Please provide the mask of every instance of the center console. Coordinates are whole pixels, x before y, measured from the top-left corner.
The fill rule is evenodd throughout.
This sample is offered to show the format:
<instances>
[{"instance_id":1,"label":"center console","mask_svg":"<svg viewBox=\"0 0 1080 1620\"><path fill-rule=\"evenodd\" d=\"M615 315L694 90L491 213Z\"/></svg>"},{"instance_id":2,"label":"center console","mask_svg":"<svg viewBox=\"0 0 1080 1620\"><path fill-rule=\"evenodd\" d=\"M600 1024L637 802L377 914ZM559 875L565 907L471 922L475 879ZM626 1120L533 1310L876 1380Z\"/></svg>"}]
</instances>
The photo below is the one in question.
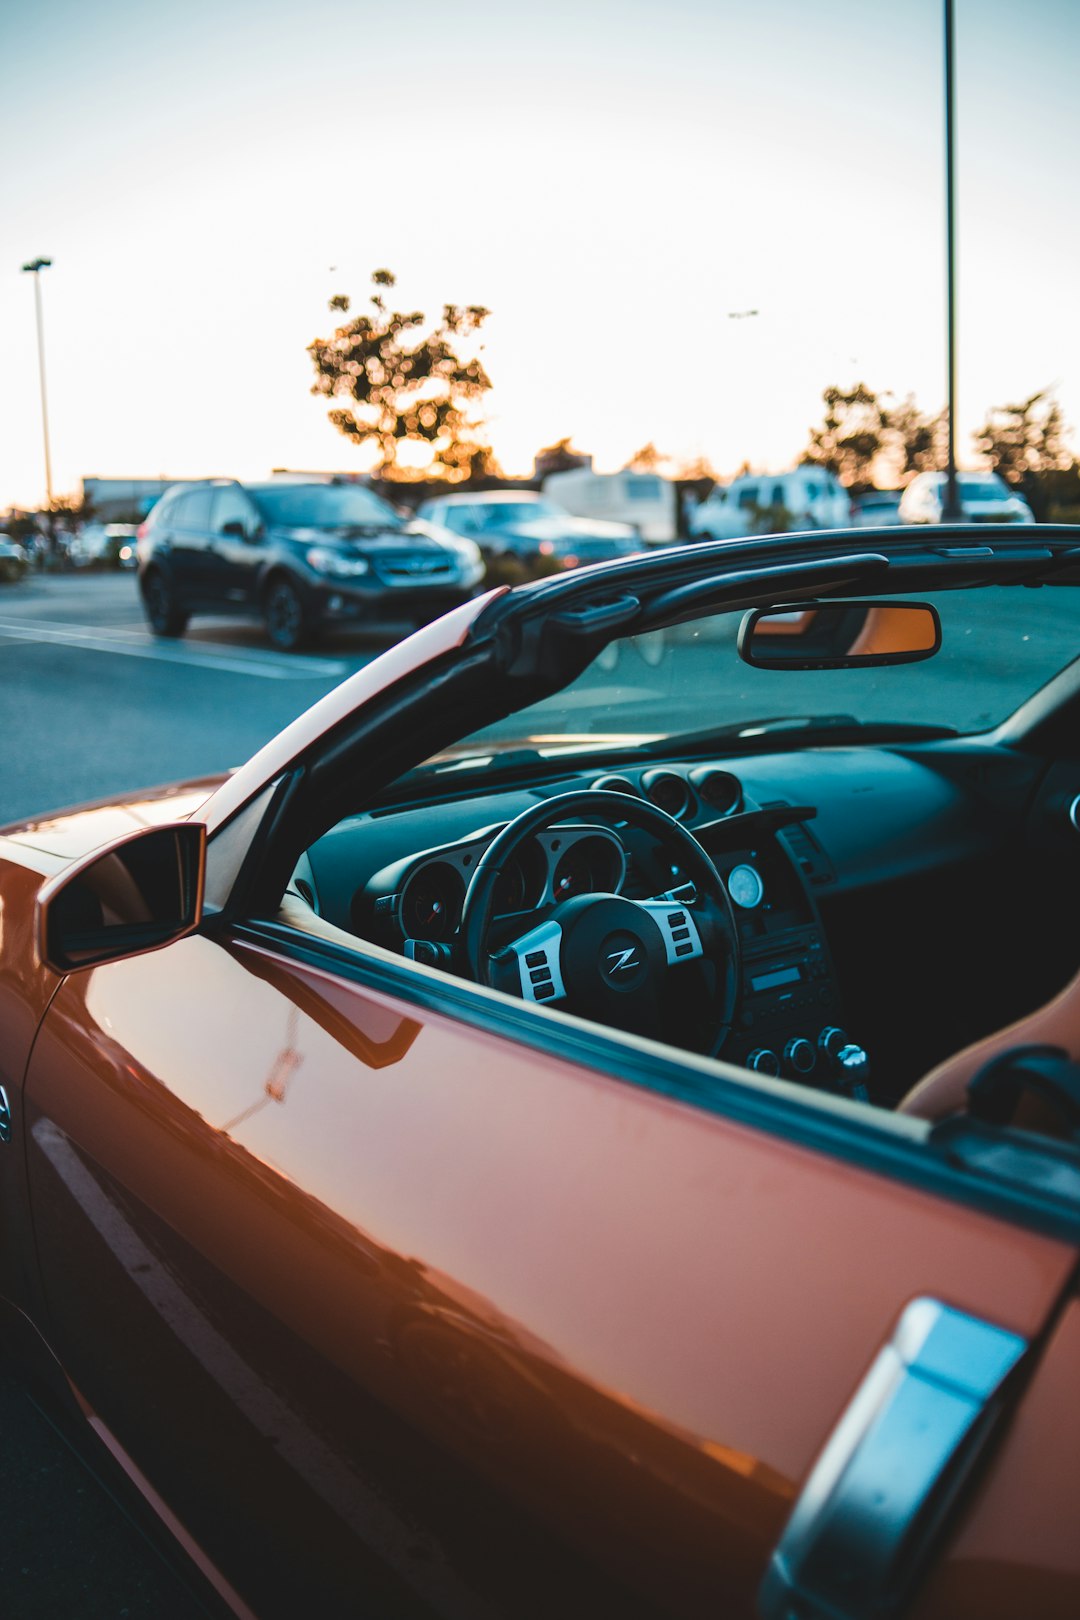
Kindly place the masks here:
<instances>
[{"instance_id":1,"label":"center console","mask_svg":"<svg viewBox=\"0 0 1080 1620\"><path fill-rule=\"evenodd\" d=\"M793 831L802 835L799 842L771 817L772 826L763 821L758 838L738 848L709 849L731 897L742 953L742 995L736 1022L723 1049L723 1058L762 1074L779 1076L866 1100L869 1063L866 1052L847 1032L838 984L825 933L798 855L808 842L800 824ZM804 809L791 818L799 824L811 813Z\"/></svg>"}]
</instances>

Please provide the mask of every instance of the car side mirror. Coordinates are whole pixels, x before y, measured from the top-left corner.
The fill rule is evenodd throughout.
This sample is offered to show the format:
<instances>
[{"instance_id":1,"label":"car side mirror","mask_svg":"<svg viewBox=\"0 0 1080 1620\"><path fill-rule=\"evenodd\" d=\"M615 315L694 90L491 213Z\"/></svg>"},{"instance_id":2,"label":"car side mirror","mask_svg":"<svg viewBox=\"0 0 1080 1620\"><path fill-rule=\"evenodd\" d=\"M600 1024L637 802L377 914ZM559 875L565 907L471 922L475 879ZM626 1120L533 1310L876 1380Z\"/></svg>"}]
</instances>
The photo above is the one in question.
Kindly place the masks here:
<instances>
[{"instance_id":1,"label":"car side mirror","mask_svg":"<svg viewBox=\"0 0 1080 1620\"><path fill-rule=\"evenodd\" d=\"M224 536L228 536L246 542L254 542L260 538L261 532L259 527L250 527L241 520L233 519L225 522L219 532Z\"/></svg>"},{"instance_id":2,"label":"car side mirror","mask_svg":"<svg viewBox=\"0 0 1080 1620\"><path fill-rule=\"evenodd\" d=\"M201 923L206 849L206 827L200 823L180 822L138 831L66 868L42 887L37 898L36 937L40 959L57 973L62 973L159 949L194 931Z\"/></svg>"},{"instance_id":3,"label":"car side mirror","mask_svg":"<svg viewBox=\"0 0 1080 1620\"><path fill-rule=\"evenodd\" d=\"M749 611L740 626L737 651L744 661L756 667L772 669L836 669L860 666L869 667L921 661L934 655L942 645L938 611L930 604L882 601L807 602Z\"/></svg>"}]
</instances>

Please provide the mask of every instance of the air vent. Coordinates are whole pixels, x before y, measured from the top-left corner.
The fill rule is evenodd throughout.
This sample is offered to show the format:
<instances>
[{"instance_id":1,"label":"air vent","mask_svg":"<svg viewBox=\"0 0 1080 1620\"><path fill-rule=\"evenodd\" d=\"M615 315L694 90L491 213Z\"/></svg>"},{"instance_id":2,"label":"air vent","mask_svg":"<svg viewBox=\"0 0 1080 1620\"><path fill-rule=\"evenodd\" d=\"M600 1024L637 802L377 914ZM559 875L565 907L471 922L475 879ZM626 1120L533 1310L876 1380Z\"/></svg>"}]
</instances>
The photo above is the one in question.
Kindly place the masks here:
<instances>
[{"instance_id":1,"label":"air vent","mask_svg":"<svg viewBox=\"0 0 1080 1620\"><path fill-rule=\"evenodd\" d=\"M641 782L646 798L654 805L675 819L679 819L686 815L691 805L691 793L687 782L673 772L659 770L644 773Z\"/></svg>"},{"instance_id":2,"label":"air vent","mask_svg":"<svg viewBox=\"0 0 1080 1620\"><path fill-rule=\"evenodd\" d=\"M723 817L736 813L743 806L743 789L741 781L734 774L720 769L708 769L692 775L692 779L700 797Z\"/></svg>"},{"instance_id":3,"label":"air vent","mask_svg":"<svg viewBox=\"0 0 1080 1620\"><path fill-rule=\"evenodd\" d=\"M803 823L792 823L780 830L778 834L779 839L793 857L799 869L810 883L817 886L830 885L836 882L836 873L829 857L808 827ZM772 801L762 808L771 808L775 805L785 805L786 801Z\"/></svg>"}]
</instances>

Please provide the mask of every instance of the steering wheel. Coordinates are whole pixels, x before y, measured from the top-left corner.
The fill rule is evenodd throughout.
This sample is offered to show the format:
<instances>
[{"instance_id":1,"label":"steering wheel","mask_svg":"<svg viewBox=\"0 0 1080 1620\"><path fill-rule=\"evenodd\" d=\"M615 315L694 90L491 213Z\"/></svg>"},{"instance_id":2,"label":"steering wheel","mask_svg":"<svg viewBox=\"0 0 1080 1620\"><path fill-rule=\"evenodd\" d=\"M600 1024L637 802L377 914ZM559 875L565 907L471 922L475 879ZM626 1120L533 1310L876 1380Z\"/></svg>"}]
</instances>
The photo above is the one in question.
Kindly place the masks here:
<instances>
[{"instance_id":1,"label":"steering wheel","mask_svg":"<svg viewBox=\"0 0 1080 1620\"><path fill-rule=\"evenodd\" d=\"M646 800L614 792L588 790L559 795L521 813L497 835L478 862L465 895L459 934L465 970L474 980L542 1004L559 1005L599 1022L717 1054L729 1033L740 991L740 958L737 927L726 888L706 851L682 825ZM492 954L490 947L496 889L501 875L521 845L542 830L577 817L593 821L599 816L641 827L678 851L681 889L638 902L616 894L582 894L554 904L539 922ZM699 971L695 980L685 971L693 964Z\"/></svg>"}]
</instances>

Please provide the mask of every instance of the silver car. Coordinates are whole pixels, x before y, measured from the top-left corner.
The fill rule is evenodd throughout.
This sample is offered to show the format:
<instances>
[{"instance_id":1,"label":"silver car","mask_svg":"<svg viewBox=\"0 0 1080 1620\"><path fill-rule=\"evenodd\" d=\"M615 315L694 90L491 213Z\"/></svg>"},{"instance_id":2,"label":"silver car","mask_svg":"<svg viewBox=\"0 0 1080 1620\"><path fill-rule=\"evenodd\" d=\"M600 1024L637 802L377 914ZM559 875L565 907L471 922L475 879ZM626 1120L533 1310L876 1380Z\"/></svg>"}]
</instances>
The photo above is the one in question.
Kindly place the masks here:
<instances>
[{"instance_id":1,"label":"silver car","mask_svg":"<svg viewBox=\"0 0 1080 1620\"><path fill-rule=\"evenodd\" d=\"M1032 523L1036 520L1027 502L994 473L965 473L957 473L957 492L962 521L974 523ZM946 490L946 475L942 472L926 472L916 476L904 491L899 508L900 521L905 524L938 523L942 521Z\"/></svg>"}]
</instances>

